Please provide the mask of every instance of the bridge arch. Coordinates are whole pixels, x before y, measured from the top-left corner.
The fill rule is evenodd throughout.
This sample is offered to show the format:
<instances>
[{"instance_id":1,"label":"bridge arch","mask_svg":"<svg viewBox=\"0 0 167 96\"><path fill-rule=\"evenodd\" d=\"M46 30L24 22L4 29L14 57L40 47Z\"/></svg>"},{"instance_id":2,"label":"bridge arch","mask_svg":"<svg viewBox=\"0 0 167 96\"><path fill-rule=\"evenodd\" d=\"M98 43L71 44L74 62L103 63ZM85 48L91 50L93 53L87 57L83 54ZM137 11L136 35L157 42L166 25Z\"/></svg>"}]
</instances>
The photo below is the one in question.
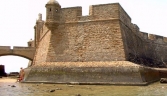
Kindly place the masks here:
<instances>
[{"instance_id":1,"label":"bridge arch","mask_svg":"<svg viewBox=\"0 0 167 96\"><path fill-rule=\"evenodd\" d=\"M0 56L12 55L22 57L28 59L32 61L34 57L35 49L34 47L16 47L14 46L12 50L10 47L11 46L0 46Z\"/></svg>"},{"instance_id":2,"label":"bridge arch","mask_svg":"<svg viewBox=\"0 0 167 96\"><path fill-rule=\"evenodd\" d=\"M25 58L31 61L34 60L32 58L24 56L25 55L13 54L0 54L0 58L2 56L9 56L7 55L12 56L17 56Z\"/></svg>"}]
</instances>

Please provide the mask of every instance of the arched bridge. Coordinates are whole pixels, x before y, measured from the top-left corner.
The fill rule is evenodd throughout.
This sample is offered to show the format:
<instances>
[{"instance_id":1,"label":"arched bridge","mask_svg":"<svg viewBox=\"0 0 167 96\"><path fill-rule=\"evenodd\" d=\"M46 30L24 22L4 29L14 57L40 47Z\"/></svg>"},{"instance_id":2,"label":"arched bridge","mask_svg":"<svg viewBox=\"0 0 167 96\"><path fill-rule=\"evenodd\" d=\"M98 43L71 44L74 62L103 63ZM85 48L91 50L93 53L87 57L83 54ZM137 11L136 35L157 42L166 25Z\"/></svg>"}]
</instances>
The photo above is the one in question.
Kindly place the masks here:
<instances>
[{"instance_id":1,"label":"arched bridge","mask_svg":"<svg viewBox=\"0 0 167 96\"><path fill-rule=\"evenodd\" d=\"M23 57L28 59L32 61L34 57L35 49L34 47L20 47L14 46L12 50L10 46L0 46L0 56L11 55L13 55Z\"/></svg>"}]
</instances>

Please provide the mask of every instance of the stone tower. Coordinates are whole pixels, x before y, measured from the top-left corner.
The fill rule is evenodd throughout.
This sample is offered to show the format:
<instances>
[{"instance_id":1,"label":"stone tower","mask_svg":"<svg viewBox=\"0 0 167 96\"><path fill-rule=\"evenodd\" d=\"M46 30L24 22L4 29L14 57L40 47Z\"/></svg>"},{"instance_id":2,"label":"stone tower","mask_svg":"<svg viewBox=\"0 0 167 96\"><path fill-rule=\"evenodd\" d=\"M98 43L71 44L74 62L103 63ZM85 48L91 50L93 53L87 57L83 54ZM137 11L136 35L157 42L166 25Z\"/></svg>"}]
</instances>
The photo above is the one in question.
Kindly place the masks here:
<instances>
[{"instance_id":1,"label":"stone tower","mask_svg":"<svg viewBox=\"0 0 167 96\"><path fill-rule=\"evenodd\" d=\"M42 14L39 13L38 15L38 19L36 21L36 25L34 26L35 34L35 39L34 46L32 47L37 47L37 46L39 42L41 34L42 36L42 31L44 23L44 21L42 19Z\"/></svg>"},{"instance_id":2,"label":"stone tower","mask_svg":"<svg viewBox=\"0 0 167 96\"><path fill-rule=\"evenodd\" d=\"M51 0L46 4L45 8L46 6L46 23L45 24L49 30L52 30L58 27L60 19L60 13L61 7L59 3L55 0Z\"/></svg>"}]
</instances>

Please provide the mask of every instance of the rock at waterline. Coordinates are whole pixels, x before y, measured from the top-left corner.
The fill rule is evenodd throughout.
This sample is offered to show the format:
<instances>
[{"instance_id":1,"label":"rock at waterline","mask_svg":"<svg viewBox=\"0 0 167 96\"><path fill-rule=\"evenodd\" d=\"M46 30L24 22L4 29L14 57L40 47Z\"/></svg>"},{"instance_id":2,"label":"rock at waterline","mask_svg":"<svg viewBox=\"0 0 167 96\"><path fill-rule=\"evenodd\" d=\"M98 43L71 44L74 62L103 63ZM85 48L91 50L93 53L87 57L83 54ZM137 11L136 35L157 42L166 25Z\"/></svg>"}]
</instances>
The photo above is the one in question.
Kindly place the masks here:
<instances>
[{"instance_id":1,"label":"rock at waterline","mask_svg":"<svg viewBox=\"0 0 167 96\"><path fill-rule=\"evenodd\" d=\"M75 96L82 96L80 94L76 94Z\"/></svg>"},{"instance_id":2,"label":"rock at waterline","mask_svg":"<svg viewBox=\"0 0 167 96\"><path fill-rule=\"evenodd\" d=\"M50 90L50 92L54 92L56 90L52 89L54 90Z\"/></svg>"},{"instance_id":3,"label":"rock at waterline","mask_svg":"<svg viewBox=\"0 0 167 96\"><path fill-rule=\"evenodd\" d=\"M161 78L160 81L160 83L167 83L167 78Z\"/></svg>"},{"instance_id":4,"label":"rock at waterline","mask_svg":"<svg viewBox=\"0 0 167 96\"><path fill-rule=\"evenodd\" d=\"M17 87L14 85L10 86L13 87Z\"/></svg>"}]
</instances>

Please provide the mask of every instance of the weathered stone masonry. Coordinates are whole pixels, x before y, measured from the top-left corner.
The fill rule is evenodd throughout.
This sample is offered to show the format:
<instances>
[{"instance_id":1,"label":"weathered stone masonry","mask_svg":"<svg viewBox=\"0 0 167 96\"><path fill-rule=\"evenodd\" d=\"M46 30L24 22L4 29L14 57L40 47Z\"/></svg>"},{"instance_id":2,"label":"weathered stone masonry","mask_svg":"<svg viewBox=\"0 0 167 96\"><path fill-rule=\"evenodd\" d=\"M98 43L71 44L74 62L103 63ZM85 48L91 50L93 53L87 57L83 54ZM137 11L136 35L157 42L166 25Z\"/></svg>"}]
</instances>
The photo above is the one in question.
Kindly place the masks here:
<instances>
[{"instance_id":1,"label":"weathered stone masonry","mask_svg":"<svg viewBox=\"0 0 167 96\"><path fill-rule=\"evenodd\" d=\"M106 61L125 60L124 50L121 33L120 30L119 22L120 22L118 17L119 13L118 10L119 4L108 4L106 5L92 6L92 12L90 16L81 16L82 11L80 7L72 8L66 8L62 9L61 19L60 22L61 22L57 29L54 30L54 32L49 31L49 32L45 34L51 34L49 45L48 50L47 48L48 53L47 54L46 61L50 62L61 61L91 61ZM112 12L108 14L107 13L108 11ZM45 52L46 50L47 49L43 49ZM43 40L45 37L44 38L41 37ZM48 46L46 42L46 46ZM42 49L41 47L40 50L42 50ZM107 11L102 11L105 10ZM108 15L103 15L106 14Z\"/></svg>"},{"instance_id":2,"label":"weathered stone masonry","mask_svg":"<svg viewBox=\"0 0 167 96\"><path fill-rule=\"evenodd\" d=\"M95 5L90 6L89 15L87 16L82 16L82 7L61 8L60 4L57 1L51 0L46 4L46 21L41 20L43 15L39 14L39 18L34 28L35 30L35 43L36 51L33 62L33 65L27 69L27 73L26 75L25 82L41 82L64 83L68 83L73 82L94 84L98 83L109 84L145 84L159 79L158 71L148 67L143 67L134 63L155 67L165 67L165 63L167 62L165 53L166 49L167 41L165 37L157 36L152 34L148 35L149 34L140 31L137 25L131 23L131 19L129 16L120 5L119 3Z\"/></svg>"}]
</instances>

